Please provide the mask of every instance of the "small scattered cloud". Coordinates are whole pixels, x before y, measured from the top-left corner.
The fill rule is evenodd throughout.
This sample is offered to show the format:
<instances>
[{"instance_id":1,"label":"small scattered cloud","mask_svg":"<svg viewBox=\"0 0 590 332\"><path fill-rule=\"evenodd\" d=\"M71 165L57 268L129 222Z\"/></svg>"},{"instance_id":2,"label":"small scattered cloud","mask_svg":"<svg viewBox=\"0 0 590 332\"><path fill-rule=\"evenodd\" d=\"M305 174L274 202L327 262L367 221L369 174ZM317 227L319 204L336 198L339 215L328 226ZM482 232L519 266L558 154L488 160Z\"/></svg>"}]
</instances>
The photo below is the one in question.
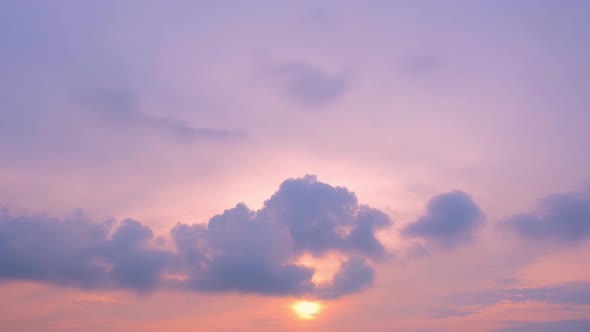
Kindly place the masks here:
<instances>
[{"instance_id":1,"label":"small scattered cloud","mask_svg":"<svg viewBox=\"0 0 590 332\"><path fill-rule=\"evenodd\" d=\"M286 63L273 64L268 66L268 71L269 75L279 86L286 95L294 101L307 106L321 106L332 102L343 96L350 89L350 82L344 75L330 72L316 65L304 62L284 62Z\"/></svg>"},{"instance_id":2,"label":"small scattered cloud","mask_svg":"<svg viewBox=\"0 0 590 332\"><path fill-rule=\"evenodd\" d=\"M437 246L447 248L454 248L460 245L471 242L474 238L476 232L481 226L484 220L484 216L480 209L466 193L459 191L454 191L436 196L428 202L426 214L404 228L402 232L406 237L412 237L421 238Z\"/></svg>"},{"instance_id":3,"label":"small scattered cloud","mask_svg":"<svg viewBox=\"0 0 590 332\"><path fill-rule=\"evenodd\" d=\"M396 59L401 72L404 74L414 76L418 76L420 77L429 75L434 73L445 65L444 61L440 55L436 56L422 53L414 53L412 54L407 54L399 56Z\"/></svg>"},{"instance_id":4,"label":"small scattered cloud","mask_svg":"<svg viewBox=\"0 0 590 332\"><path fill-rule=\"evenodd\" d=\"M523 239L533 241L541 241L544 243L550 243L562 245L575 245L590 238L590 190L585 191L551 195L538 201L534 211L513 216L500 224L500 229L511 233Z\"/></svg>"}]
</instances>

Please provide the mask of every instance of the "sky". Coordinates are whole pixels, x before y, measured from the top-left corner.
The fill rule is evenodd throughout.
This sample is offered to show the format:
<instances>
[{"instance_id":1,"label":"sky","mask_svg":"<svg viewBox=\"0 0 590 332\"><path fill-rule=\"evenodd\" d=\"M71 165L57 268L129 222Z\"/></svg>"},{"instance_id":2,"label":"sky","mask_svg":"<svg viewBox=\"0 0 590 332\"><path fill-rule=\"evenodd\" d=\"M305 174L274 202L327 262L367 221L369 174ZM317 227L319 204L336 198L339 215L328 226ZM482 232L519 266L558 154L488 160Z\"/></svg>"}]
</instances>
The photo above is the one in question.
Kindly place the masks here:
<instances>
[{"instance_id":1,"label":"sky","mask_svg":"<svg viewBox=\"0 0 590 332\"><path fill-rule=\"evenodd\" d=\"M585 0L311 1L0 0L0 294L0 330L9 332L96 331L280 331L513 332L534 331L587 332L590 328L590 108L590 4Z\"/></svg>"}]
</instances>

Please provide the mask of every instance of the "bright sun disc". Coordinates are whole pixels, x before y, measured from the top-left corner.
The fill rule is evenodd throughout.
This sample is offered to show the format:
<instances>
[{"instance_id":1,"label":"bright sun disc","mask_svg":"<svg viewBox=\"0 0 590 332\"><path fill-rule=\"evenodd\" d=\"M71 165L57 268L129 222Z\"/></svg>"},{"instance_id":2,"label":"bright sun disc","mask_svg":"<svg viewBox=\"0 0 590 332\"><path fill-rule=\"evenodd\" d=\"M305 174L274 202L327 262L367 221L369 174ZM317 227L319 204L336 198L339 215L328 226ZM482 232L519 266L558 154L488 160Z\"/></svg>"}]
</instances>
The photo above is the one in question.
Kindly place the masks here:
<instances>
[{"instance_id":1,"label":"bright sun disc","mask_svg":"<svg viewBox=\"0 0 590 332\"><path fill-rule=\"evenodd\" d=\"M294 304L293 308L299 317L303 319L313 319L317 315L321 308L321 307L318 303L306 301L301 301Z\"/></svg>"}]
</instances>

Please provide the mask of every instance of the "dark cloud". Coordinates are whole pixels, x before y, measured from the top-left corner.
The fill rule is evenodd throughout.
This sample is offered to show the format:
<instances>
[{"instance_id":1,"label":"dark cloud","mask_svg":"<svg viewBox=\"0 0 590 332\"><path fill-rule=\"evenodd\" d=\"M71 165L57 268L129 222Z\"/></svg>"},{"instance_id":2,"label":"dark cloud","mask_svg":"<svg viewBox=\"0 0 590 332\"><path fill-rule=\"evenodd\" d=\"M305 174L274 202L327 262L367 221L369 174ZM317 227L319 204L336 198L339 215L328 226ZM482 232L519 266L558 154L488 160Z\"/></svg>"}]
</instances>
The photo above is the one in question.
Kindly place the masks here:
<instances>
[{"instance_id":1,"label":"dark cloud","mask_svg":"<svg viewBox=\"0 0 590 332\"><path fill-rule=\"evenodd\" d=\"M320 288L321 297L326 298L337 298L346 294L358 292L372 285L374 280L374 270L363 258L355 257L343 262L342 262L339 270L335 275L332 281Z\"/></svg>"},{"instance_id":2,"label":"dark cloud","mask_svg":"<svg viewBox=\"0 0 590 332\"><path fill-rule=\"evenodd\" d=\"M122 288L145 292L161 287L212 292L234 292L273 295L308 295L326 298L335 298L360 291L372 284L375 275L370 261L377 262L384 258L385 250L375 235L376 231L391 224L390 220L382 211L358 204L355 194L342 187L332 187L309 175L302 178L286 180L260 210L254 212L242 203L210 219L207 225L178 224L170 231L176 250L157 249L153 232L138 221L127 219L115 226L114 222L92 223L81 213L61 220L42 216L13 216L6 212L0 215L0 279L29 280L73 287L111 289ZM331 282L317 284L312 281L314 268L296 263L300 255L307 254L319 257L332 251L346 257Z\"/></svg>"},{"instance_id":3,"label":"dark cloud","mask_svg":"<svg viewBox=\"0 0 590 332\"><path fill-rule=\"evenodd\" d=\"M478 207L466 193L459 191L453 191L451 192L439 195L431 199L427 206L427 211L425 215L414 222L406 226L402 231L405 236L422 238L438 246L452 248L472 241L476 232L480 227L484 220L484 216Z\"/></svg>"},{"instance_id":4,"label":"dark cloud","mask_svg":"<svg viewBox=\"0 0 590 332\"><path fill-rule=\"evenodd\" d=\"M90 222L82 213L77 213L67 218L57 219L41 215L33 216L13 216L4 210L0 215L0 278L46 282L51 284L84 288L94 288L107 289L124 288L140 291L148 291L157 286L159 276L168 258L166 252L144 248L144 244L154 236L150 230L136 221L124 220L111 235L112 222L98 223Z\"/></svg>"},{"instance_id":5,"label":"dark cloud","mask_svg":"<svg viewBox=\"0 0 590 332\"><path fill-rule=\"evenodd\" d=\"M590 281L577 281L565 283L550 285L542 287L528 288L520 288L502 289L464 294L454 297L458 302L464 304L479 304L488 305L504 301L517 302L534 301L566 306L590 305Z\"/></svg>"},{"instance_id":6,"label":"dark cloud","mask_svg":"<svg viewBox=\"0 0 590 332\"><path fill-rule=\"evenodd\" d=\"M293 248L297 253L310 252L317 255L321 255L330 250L356 251L376 259L382 257L386 252L375 236L375 231L391 224L390 218L382 212L363 205L359 205L356 196L343 187L334 187L317 181L315 176L309 175L301 179L292 179L284 181L277 192L268 200L264 203L264 207L259 213L259 217L273 224L280 224L286 227L293 242Z\"/></svg>"},{"instance_id":7,"label":"dark cloud","mask_svg":"<svg viewBox=\"0 0 590 332\"><path fill-rule=\"evenodd\" d=\"M536 209L532 212L514 216L505 221L500 225L500 229L511 232L524 239L562 244L566 245L575 244L590 238L590 191L569 193L552 195L538 201Z\"/></svg>"},{"instance_id":8,"label":"dark cloud","mask_svg":"<svg viewBox=\"0 0 590 332\"><path fill-rule=\"evenodd\" d=\"M511 326L504 328L492 330L488 332L528 332L532 331L537 332L553 332L557 331L562 332L585 332L590 331L590 320L566 320L562 321L540 322L516 322Z\"/></svg>"},{"instance_id":9,"label":"dark cloud","mask_svg":"<svg viewBox=\"0 0 590 332\"><path fill-rule=\"evenodd\" d=\"M112 264L109 273L111 278L117 281L121 287L135 289L142 291L149 291L159 286L160 280L160 275L165 269L171 254L161 250L147 248L141 245L154 238L152 231L148 228L135 220L127 219L122 222L112 235L109 241L99 248L99 252L104 259Z\"/></svg>"},{"instance_id":10,"label":"dark cloud","mask_svg":"<svg viewBox=\"0 0 590 332\"><path fill-rule=\"evenodd\" d=\"M209 291L234 291L239 292L282 295L291 294L300 294L311 290L311 279L314 271L306 266L301 266L290 263L295 257L291 245L289 234L280 226L258 218L257 214L242 204L238 204L235 208L227 210L222 214L212 218L206 227L195 225L191 226L180 224L172 230L172 237L180 252L189 259L188 270L182 271L188 275L187 287L195 289Z\"/></svg>"},{"instance_id":11,"label":"dark cloud","mask_svg":"<svg viewBox=\"0 0 590 332\"><path fill-rule=\"evenodd\" d=\"M271 76L277 79L281 87L292 99L303 104L314 106L321 105L334 101L342 96L349 88L349 83L347 79L341 75L330 73L312 64L301 62L290 62L272 66L271 71Z\"/></svg>"},{"instance_id":12,"label":"dark cloud","mask_svg":"<svg viewBox=\"0 0 590 332\"><path fill-rule=\"evenodd\" d=\"M572 282L536 288L525 288L512 291L511 298L514 301L536 301L566 305L590 305L590 282L586 281L579 281L575 282Z\"/></svg>"},{"instance_id":13,"label":"dark cloud","mask_svg":"<svg viewBox=\"0 0 590 332\"><path fill-rule=\"evenodd\" d=\"M374 276L373 268L361 256L374 260L379 260L385 257L385 250L375 236L377 230L392 223L383 212L358 204L356 196L345 188L332 186L318 181L315 176L308 175L303 178L285 180L277 191L259 211L253 211L241 204L211 219L206 227L179 224L172 231L173 238L180 252L203 267L184 271L189 274L188 287L209 291L230 291L269 294L298 294L309 293L328 298L333 298L359 291L372 283ZM305 253L321 256L331 251L341 252L352 257L342 264L331 283L324 285L314 285L311 280L314 272L311 268L293 263L296 258Z\"/></svg>"}]
</instances>

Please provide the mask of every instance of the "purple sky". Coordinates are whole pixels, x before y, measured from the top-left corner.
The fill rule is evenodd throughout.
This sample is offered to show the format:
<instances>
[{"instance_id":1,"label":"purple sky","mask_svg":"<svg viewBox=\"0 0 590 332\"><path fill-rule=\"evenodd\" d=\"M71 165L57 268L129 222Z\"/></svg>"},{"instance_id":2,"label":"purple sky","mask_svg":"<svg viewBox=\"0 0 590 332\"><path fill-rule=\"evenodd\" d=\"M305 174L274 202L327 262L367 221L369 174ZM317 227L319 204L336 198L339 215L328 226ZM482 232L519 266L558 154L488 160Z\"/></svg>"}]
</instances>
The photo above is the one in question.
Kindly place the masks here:
<instances>
[{"instance_id":1,"label":"purple sky","mask_svg":"<svg viewBox=\"0 0 590 332\"><path fill-rule=\"evenodd\" d=\"M0 0L0 291L0 331L133 331L304 331L497 332L544 331L579 332L590 330L590 248L590 23L590 2L581 0L461 1L140 1ZM293 317L288 305L304 298L322 302L323 314L305 323Z\"/></svg>"}]
</instances>

